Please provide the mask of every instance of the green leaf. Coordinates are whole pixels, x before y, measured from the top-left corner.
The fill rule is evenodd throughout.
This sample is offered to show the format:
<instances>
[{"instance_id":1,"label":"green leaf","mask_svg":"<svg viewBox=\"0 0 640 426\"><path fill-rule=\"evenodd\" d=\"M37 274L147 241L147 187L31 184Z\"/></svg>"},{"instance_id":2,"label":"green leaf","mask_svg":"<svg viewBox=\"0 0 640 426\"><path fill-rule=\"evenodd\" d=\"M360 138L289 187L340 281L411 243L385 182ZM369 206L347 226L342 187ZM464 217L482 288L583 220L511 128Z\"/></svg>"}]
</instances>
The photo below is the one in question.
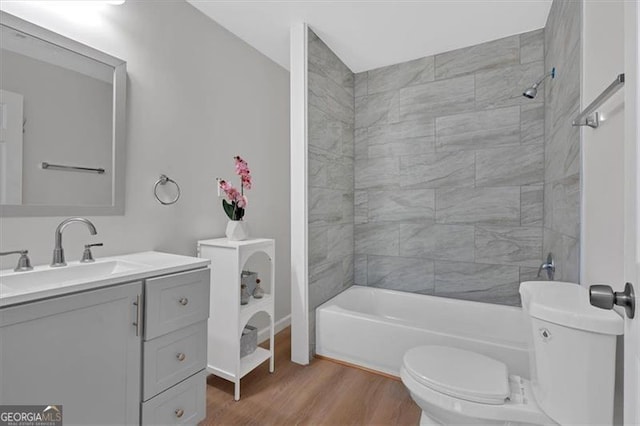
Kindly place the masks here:
<instances>
[{"instance_id":1,"label":"green leaf","mask_svg":"<svg viewBox=\"0 0 640 426\"><path fill-rule=\"evenodd\" d=\"M234 217L234 207L233 205L228 203L227 201L223 199L222 201L223 209L229 218L231 220L235 220Z\"/></svg>"},{"instance_id":2,"label":"green leaf","mask_svg":"<svg viewBox=\"0 0 640 426\"><path fill-rule=\"evenodd\" d=\"M241 220L245 214L245 210L243 208L237 207L236 203L234 202L230 204L226 200L222 199L223 208L230 220Z\"/></svg>"}]
</instances>

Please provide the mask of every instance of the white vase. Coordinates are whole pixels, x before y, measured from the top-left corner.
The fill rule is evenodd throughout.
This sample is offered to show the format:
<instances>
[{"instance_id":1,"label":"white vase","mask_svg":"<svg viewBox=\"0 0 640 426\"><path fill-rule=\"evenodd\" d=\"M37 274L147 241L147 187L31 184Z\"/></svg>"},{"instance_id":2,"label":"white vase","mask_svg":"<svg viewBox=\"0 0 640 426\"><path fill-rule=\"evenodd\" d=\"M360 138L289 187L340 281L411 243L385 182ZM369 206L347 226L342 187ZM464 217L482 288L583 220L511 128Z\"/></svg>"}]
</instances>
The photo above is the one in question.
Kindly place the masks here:
<instances>
[{"instance_id":1,"label":"white vase","mask_svg":"<svg viewBox=\"0 0 640 426\"><path fill-rule=\"evenodd\" d=\"M243 221L238 221L230 220L227 225L225 234L230 241L240 241L248 239L250 231L247 223Z\"/></svg>"}]
</instances>

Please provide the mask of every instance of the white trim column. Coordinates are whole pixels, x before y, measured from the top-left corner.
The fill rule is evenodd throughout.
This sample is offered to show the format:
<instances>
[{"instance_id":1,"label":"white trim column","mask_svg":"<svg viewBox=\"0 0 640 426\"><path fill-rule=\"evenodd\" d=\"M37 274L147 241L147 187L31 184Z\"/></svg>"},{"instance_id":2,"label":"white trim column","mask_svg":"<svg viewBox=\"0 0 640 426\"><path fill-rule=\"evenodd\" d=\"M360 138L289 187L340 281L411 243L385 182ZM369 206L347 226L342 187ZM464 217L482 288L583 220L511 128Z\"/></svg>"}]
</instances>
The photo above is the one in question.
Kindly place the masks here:
<instances>
[{"instance_id":1,"label":"white trim column","mask_svg":"<svg viewBox=\"0 0 640 426\"><path fill-rule=\"evenodd\" d=\"M291 147L290 151L291 167L291 305L291 360L296 363L304 365L309 364L309 313L308 290L308 216L307 147L308 143L307 126L307 24L302 23L291 26L290 39L291 131Z\"/></svg>"}]
</instances>

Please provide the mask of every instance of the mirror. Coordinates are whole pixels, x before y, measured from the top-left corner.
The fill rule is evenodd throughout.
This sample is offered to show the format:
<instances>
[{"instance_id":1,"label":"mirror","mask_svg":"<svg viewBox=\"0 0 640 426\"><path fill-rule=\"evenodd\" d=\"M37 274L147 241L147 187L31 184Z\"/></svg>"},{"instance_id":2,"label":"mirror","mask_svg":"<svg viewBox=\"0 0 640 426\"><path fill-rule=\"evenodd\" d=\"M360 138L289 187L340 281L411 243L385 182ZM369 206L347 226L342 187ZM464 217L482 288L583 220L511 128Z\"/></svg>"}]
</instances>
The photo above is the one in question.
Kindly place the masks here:
<instances>
[{"instance_id":1,"label":"mirror","mask_svg":"<svg viewBox=\"0 0 640 426\"><path fill-rule=\"evenodd\" d=\"M4 12L0 13L0 216L114 215L124 214L124 163L126 62L20 19Z\"/></svg>"}]
</instances>

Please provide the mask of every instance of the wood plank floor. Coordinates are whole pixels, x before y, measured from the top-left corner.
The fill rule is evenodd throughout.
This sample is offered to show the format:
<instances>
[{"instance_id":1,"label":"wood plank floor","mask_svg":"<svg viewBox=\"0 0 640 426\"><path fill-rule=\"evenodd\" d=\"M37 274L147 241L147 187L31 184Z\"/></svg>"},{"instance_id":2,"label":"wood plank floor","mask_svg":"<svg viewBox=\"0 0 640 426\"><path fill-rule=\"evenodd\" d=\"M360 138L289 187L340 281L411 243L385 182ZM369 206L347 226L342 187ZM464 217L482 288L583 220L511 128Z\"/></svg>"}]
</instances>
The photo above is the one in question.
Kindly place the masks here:
<instances>
[{"instance_id":1,"label":"wood plank floor","mask_svg":"<svg viewBox=\"0 0 640 426\"><path fill-rule=\"evenodd\" d=\"M207 390L207 418L199 425L393 425L418 425L420 411L401 382L369 372L321 359L314 359L309 366L301 366L290 361L290 327L276 335L276 366L274 374L268 373L268 362L262 365L241 380L241 399L237 403L233 399L233 384L215 376L209 376Z\"/></svg>"}]
</instances>

